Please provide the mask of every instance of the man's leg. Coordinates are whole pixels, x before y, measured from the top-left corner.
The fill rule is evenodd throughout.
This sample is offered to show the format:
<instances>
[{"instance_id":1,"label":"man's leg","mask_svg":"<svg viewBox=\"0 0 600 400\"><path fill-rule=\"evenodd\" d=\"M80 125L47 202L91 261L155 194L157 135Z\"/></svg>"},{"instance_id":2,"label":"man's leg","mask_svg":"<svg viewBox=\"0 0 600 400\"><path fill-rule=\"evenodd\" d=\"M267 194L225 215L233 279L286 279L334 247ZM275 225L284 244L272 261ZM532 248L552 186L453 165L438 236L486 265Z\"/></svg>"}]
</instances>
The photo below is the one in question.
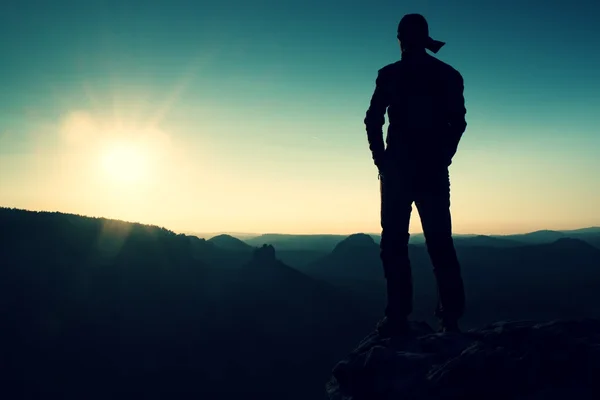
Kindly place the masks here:
<instances>
[{"instance_id":1,"label":"man's leg","mask_svg":"<svg viewBox=\"0 0 600 400\"><path fill-rule=\"evenodd\" d=\"M410 180L399 171L391 171L380 178L381 206L381 224L382 230L380 246L380 254L387 285L387 305L384 313L389 320L404 320L412 311L413 290L411 269L408 252L409 230L410 217L412 209L411 184Z\"/></svg>"},{"instance_id":2,"label":"man's leg","mask_svg":"<svg viewBox=\"0 0 600 400\"><path fill-rule=\"evenodd\" d=\"M452 237L452 228L450 208L450 183L448 169L443 169L438 171L427 172L418 178L416 190L416 204L419 212L428 250L433 266L438 288L438 307L435 315L447 326L454 325L463 314L465 305L464 287L461 272Z\"/></svg>"}]
</instances>

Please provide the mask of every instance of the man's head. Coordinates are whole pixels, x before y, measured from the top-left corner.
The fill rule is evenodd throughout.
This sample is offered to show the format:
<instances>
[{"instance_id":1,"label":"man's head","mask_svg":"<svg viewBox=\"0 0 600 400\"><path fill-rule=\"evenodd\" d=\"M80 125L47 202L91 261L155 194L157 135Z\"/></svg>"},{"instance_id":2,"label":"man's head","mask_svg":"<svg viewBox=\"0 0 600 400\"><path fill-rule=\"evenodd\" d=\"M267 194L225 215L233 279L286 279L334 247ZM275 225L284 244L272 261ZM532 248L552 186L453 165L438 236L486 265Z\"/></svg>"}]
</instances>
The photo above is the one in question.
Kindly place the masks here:
<instances>
[{"instance_id":1,"label":"man's head","mask_svg":"<svg viewBox=\"0 0 600 400\"><path fill-rule=\"evenodd\" d=\"M428 49L435 53L446 43L437 41L430 38L428 24L424 16L417 14L406 14L401 20L398 26L397 36L401 46L402 52L411 51L416 51Z\"/></svg>"}]
</instances>

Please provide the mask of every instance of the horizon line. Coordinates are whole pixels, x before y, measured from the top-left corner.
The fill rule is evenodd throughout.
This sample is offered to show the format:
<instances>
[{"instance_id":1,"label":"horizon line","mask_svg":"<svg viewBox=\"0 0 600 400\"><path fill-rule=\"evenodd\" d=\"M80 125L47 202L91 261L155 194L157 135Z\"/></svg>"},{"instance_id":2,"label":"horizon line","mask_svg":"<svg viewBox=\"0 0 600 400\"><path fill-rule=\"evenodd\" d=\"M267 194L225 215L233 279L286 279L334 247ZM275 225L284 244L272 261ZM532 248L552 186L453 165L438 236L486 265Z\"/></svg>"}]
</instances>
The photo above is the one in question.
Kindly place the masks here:
<instances>
[{"instance_id":1,"label":"horizon line","mask_svg":"<svg viewBox=\"0 0 600 400\"><path fill-rule=\"evenodd\" d=\"M198 235L214 237L221 235L226 235L235 237L236 235L251 236L257 237L269 235L288 236L348 236L358 234L374 235L379 236L382 232L362 232L340 233L288 233L268 232L264 233L250 232L231 232L227 231L213 232L198 232L186 230L187 231L178 231L179 233L193 235ZM479 233L471 232L467 233L459 232L453 232L453 236L506 236L523 235L544 232L571 233L581 231L592 230L596 229L600 230L600 226L592 225L578 228L564 229L540 229L509 233ZM422 231L410 232L410 235L423 235Z\"/></svg>"},{"instance_id":2,"label":"horizon line","mask_svg":"<svg viewBox=\"0 0 600 400\"><path fill-rule=\"evenodd\" d=\"M174 229L159 225L155 223L151 223L136 221L129 221L121 219L99 216L77 214L73 212L28 209L6 206L0 206L0 209L6 209L30 212L36 212L57 213L82 217L97 218L119 221L127 223L138 224L153 226L169 230L175 233L197 236L212 237L220 235L225 235L234 236L238 235L243 236L252 236L256 237L266 235L293 236L349 236L355 234L380 235L382 232L369 232L361 231L346 233L287 233L267 232L263 233L255 232L226 231L210 232L193 231L188 229L184 230ZM470 232L466 233L460 232L453 232L453 235L462 236L468 235L479 236L508 236L528 234L540 232L558 232L563 233L600 229L600 225L589 225L584 227L565 229L554 229L544 228L519 232L505 233L478 233ZM416 232L408 232L412 235L423 235L421 230Z\"/></svg>"}]
</instances>

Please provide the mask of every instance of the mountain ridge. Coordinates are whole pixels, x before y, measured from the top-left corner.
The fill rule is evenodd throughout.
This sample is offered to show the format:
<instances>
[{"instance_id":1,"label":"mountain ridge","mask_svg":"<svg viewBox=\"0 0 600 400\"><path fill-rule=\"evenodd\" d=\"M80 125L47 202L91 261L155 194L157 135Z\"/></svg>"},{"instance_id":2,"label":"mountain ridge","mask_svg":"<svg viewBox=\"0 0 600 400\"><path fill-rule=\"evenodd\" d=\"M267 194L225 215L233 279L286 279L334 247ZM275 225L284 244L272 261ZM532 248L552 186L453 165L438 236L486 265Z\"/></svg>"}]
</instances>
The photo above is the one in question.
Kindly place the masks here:
<instances>
[{"instance_id":1,"label":"mountain ridge","mask_svg":"<svg viewBox=\"0 0 600 400\"><path fill-rule=\"evenodd\" d=\"M207 240L208 241L225 250L242 251L250 251L253 247L244 241L231 235L225 234L219 234L221 235L214 236Z\"/></svg>"},{"instance_id":2,"label":"mountain ridge","mask_svg":"<svg viewBox=\"0 0 600 400\"><path fill-rule=\"evenodd\" d=\"M141 398L152 400L193 397L226 400L243 396L268 400L317 398L334 362L377 321L353 296L277 261L274 249L268 248L264 255L222 250L209 241L172 232L160 227L58 213L41 213L0 209L0 304L11 306L2 307L4 328L0 332L0 354L6 383L0 390L11 392L4 398L60 398L64 399ZM290 387L297 388L292 396L288 392ZM237 385L230 385L233 376Z\"/></svg>"},{"instance_id":3,"label":"mountain ridge","mask_svg":"<svg viewBox=\"0 0 600 400\"><path fill-rule=\"evenodd\" d=\"M0 334L4 365L9 365L8 381L21 383L18 390L50 391L61 398L117 398L123 391L148 400L192 395L220 399L255 397L267 400L318 398L335 362L339 361L374 325L383 312L385 289L377 239L367 234L305 238L301 245L327 239L330 251L314 250L304 261L314 258L321 263L317 277L281 260L308 254L302 250L279 249L277 245L243 246L243 252L219 248L213 241L181 234L157 226L72 214L28 211L0 208L0 253L4 255L0 272L0 304L15 305L3 308L5 328ZM575 318L598 315L600 250L575 235L548 243L509 245L503 240L481 236L457 239L457 251L463 267L469 304L462 326L467 329L484 326L494 320ZM433 314L436 290L426 248L418 243L409 245L415 280L415 319L422 320ZM371 346L374 361L381 348ZM230 385L233 376L238 384Z\"/></svg>"}]
</instances>

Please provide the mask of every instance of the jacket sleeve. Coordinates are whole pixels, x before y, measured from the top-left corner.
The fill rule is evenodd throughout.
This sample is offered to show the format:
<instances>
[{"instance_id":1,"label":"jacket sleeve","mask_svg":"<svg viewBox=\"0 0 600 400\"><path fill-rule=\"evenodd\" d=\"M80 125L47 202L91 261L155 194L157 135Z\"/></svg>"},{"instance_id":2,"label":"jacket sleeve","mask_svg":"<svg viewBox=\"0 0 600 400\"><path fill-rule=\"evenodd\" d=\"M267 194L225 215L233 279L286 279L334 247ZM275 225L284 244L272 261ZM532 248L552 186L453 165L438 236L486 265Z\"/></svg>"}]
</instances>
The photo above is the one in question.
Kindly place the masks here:
<instances>
[{"instance_id":1,"label":"jacket sleeve","mask_svg":"<svg viewBox=\"0 0 600 400\"><path fill-rule=\"evenodd\" d=\"M385 116L389 103L389 96L385 84L384 75L380 69L376 81L376 86L371 99L364 121L366 128L368 142L375 164L378 164L382 160L385 149L383 134L383 126L385 123Z\"/></svg>"},{"instance_id":2,"label":"jacket sleeve","mask_svg":"<svg viewBox=\"0 0 600 400\"><path fill-rule=\"evenodd\" d=\"M459 72L454 71L454 73L448 81L447 94L447 113L450 137L449 142L452 157L456 151L461 138L467 127L466 117L466 111L464 95L464 82L463 78Z\"/></svg>"}]
</instances>

